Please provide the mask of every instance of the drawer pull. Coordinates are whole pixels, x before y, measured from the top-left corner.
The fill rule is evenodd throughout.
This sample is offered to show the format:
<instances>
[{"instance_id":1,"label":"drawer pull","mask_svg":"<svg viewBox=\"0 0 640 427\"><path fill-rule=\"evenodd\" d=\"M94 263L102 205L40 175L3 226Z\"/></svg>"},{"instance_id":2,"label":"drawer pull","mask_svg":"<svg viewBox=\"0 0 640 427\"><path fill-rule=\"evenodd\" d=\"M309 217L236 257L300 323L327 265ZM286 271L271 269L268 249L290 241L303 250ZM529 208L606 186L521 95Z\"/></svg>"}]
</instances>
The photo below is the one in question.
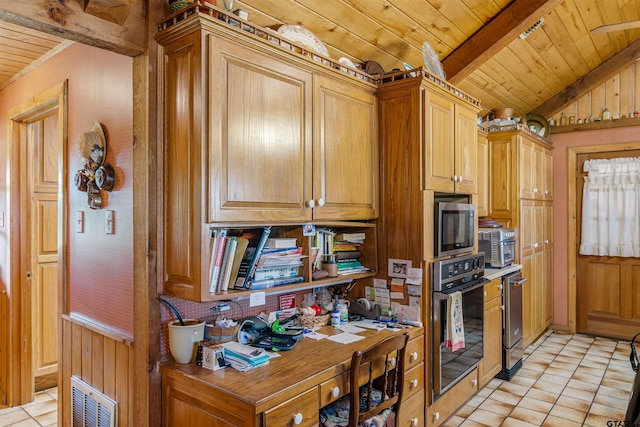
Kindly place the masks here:
<instances>
[{"instance_id":1,"label":"drawer pull","mask_svg":"<svg viewBox=\"0 0 640 427\"><path fill-rule=\"evenodd\" d=\"M413 352L411 355L410 359L413 363L414 362L418 360L418 354L417 352Z\"/></svg>"},{"instance_id":2,"label":"drawer pull","mask_svg":"<svg viewBox=\"0 0 640 427\"><path fill-rule=\"evenodd\" d=\"M397 366L396 365L396 359L395 357L393 358L389 361L389 364L393 367Z\"/></svg>"},{"instance_id":3,"label":"drawer pull","mask_svg":"<svg viewBox=\"0 0 640 427\"><path fill-rule=\"evenodd\" d=\"M416 426L417 426L419 421L418 418L413 418L411 421L411 425Z\"/></svg>"},{"instance_id":4,"label":"drawer pull","mask_svg":"<svg viewBox=\"0 0 640 427\"><path fill-rule=\"evenodd\" d=\"M416 379L412 379L410 383L414 388L418 386L418 380Z\"/></svg>"},{"instance_id":5,"label":"drawer pull","mask_svg":"<svg viewBox=\"0 0 640 427\"><path fill-rule=\"evenodd\" d=\"M332 397L336 398L337 397L340 395L340 388L338 387L334 387L333 389L332 387L331 393Z\"/></svg>"},{"instance_id":6,"label":"drawer pull","mask_svg":"<svg viewBox=\"0 0 640 427\"><path fill-rule=\"evenodd\" d=\"M471 382L472 386L476 387L477 385L477 379L471 379L473 380Z\"/></svg>"},{"instance_id":7,"label":"drawer pull","mask_svg":"<svg viewBox=\"0 0 640 427\"><path fill-rule=\"evenodd\" d=\"M293 422L295 425L299 425L301 424L303 419L303 415L301 413L297 413L293 418Z\"/></svg>"},{"instance_id":8,"label":"drawer pull","mask_svg":"<svg viewBox=\"0 0 640 427\"><path fill-rule=\"evenodd\" d=\"M434 414L434 418L435 420L439 420L440 416L440 413L439 412L435 412Z\"/></svg>"}]
</instances>

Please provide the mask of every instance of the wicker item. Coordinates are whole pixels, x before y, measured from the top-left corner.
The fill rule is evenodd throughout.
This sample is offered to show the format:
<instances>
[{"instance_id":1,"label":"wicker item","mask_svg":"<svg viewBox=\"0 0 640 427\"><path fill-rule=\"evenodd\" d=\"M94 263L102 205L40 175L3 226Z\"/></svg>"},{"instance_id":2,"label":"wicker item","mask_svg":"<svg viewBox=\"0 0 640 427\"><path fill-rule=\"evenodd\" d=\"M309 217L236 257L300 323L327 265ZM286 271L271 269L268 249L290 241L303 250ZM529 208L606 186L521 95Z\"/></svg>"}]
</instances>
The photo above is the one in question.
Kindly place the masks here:
<instances>
[{"instance_id":1,"label":"wicker item","mask_svg":"<svg viewBox=\"0 0 640 427\"><path fill-rule=\"evenodd\" d=\"M330 313L318 316L313 315L306 315L300 316L300 321L301 325L307 328L311 328L324 326L328 324L330 319Z\"/></svg>"}]
</instances>

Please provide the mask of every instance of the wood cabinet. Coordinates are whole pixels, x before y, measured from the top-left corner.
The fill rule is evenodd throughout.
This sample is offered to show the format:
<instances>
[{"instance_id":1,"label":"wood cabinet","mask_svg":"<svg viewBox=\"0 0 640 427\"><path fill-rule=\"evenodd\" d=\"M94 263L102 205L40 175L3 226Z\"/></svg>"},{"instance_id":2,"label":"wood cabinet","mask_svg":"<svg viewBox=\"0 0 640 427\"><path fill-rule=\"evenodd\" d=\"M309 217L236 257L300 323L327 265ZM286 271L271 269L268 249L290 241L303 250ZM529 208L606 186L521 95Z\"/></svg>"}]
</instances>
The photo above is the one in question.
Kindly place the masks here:
<instances>
[{"instance_id":1,"label":"wood cabinet","mask_svg":"<svg viewBox=\"0 0 640 427\"><path fill-rule=\"evenodd\" d=\"M487 217L489 210L489 146L487 136L487 132L480 129L477 130L477 166L476 170L477 186L476 185L477 195L474 199L476 206L478 217Z\"/></svg>"},{"instance_id":2,"label":"wood cabinet","mask_svg":"<svg viewBox=\"0 0 640 427\"><path fill-rule=\"evenodd\" d=\"M483 345L484 356L478 367L478 387L481 388L494 378L499 373L502 368L502 277L493 280L485 285Z\"/></svg>"},{"instance_id":3,"label":"wood cabinet","mask_svg":"<svg viewBox=\"0 0 640 427\"><path fill-rule=\"evenodd\" d=\"M463 405L468 400L478 391L478 370L474 369L471 373L455 385L430 406L427 408L425 425L437 427L441 425Z\"/></svg>"},{"instance_id":4,"label":"wood cabinet","mask_svg":"<svg viewBox=\"0 0 640 427\"><path fill-rule=\"evenodd\" d=\"M318 425L320 408L348 393L348 380L350 360L354 351L366 349L379 342L393 332L368 330L360 334L365 338L353 343L343 344L327 340L316 341L304 338L292 349L271 360L269 364L249 372L241 372L228 368L214 372L191 364L178 364L166 361L161 367L162 380L163 416L163 426L186 425L239 426L248 427L277 427L298 425L307 426ZM415 418L417 425L424 425L424 384L419 380L425 363L422 348L424 329L413 328L408 331L410 335L406 356L411 363L407 368L405 379L405 394L398 419L406 420L403 425L410 426ZM320 331L327 334L335 334L335 328L328 326Z\"/></svg>"},{"instance_id":5,"label":"wood cabinet","mask_svg":"<svg viewBox=\"0 0 640 427\"><path fill-rule=\"evenodd\" d=\"M424 106L424 138L425 154L424 158L425 180L425 188L430 190L453 193L470 194L476 193L476 165L477 117L478 110L474 105L468 106L463 103L451 93L440 91L438 87L433 88L425 84L422 91Z\"/></svg>"},{"instance_id":6,"label":"wood cabinet","mask_svg":"<svg viewBox=\"0 0 640 427\"><path fill-rule=\"evenodd\" d=\"M476 145L478 128L476 115L479 110L479 103L455 88L440 85L427 74L407 72L397 74L380 85L378 92L380 138L380 199L381 213L378 222L378 255L379 277L387 278L388 259L410 260L413 267L422 269L421 319L429 334L423 342L424 354L432 355L431 319L432 273L432 263L434 259L434 205L436 195L442 192L450 193L452 197L467 200L476 192L477 149ZM423 384L427 385L425 395L425 405L433 401L432 382L432 361L430 357L425 360ZM415 422L426 425L428 421L421 418ZM401 422L409 422L408 418L403 417ZM406 298L400 303L409 304Z\"/></svg>"},{"instance_id":7,"label":"wood cabinet","mask_svg":"<svg viewBox=\"0 0 640 427\"><path fill-rule=\"evenodd\" d=\"M162 29L156 37L163 50L164 114L165 118L163 167L162 238L164 242L163 275L164 293L203 302L216 298L208 293L209 237L212 227L222 224L295 224L346 221L370 221L378 217L378 138L376 85L331 68L322 63L257 37L253 34L228 25L213 16L201 13Z\"/></svg>"},{"instance_id":8,"label":"wood cabinet","mask_svg":"<svg viewBox=\"0 0 640 427\"><path fill-rule=\"evenodd\" d=\"M517 232L516 262L523 265L523 274L528 280L523 286L523 347L528 346L546 330L553 320L553 148L550 142L519 125L515 130L488 132L490 157L489 196L489 208L488 217L496 219L501 223L515 228Z\"/></svg>"}]
</instances>

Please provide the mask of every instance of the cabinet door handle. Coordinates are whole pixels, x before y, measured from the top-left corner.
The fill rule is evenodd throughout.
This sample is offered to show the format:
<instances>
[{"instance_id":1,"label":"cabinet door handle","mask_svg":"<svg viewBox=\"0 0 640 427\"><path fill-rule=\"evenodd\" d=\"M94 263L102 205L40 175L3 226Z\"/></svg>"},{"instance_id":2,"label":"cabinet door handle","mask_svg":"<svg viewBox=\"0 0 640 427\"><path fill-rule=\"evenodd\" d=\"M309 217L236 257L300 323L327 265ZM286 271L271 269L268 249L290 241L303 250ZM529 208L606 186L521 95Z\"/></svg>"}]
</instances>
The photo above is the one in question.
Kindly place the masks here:
<instances>
[{"instance_id":1,"label":"cabinet door handle","mask_svg":"<svg viewBox=\"0 0 640 427\"><path fill-rule=\"evenodd\" d=\"M538 189L534 187L532 190L533 193L537 193L538 191Z\"/></svg>"},{"instance_id":2,"label":"cabinet door handle","mask_svg":"<svg viewBox=\"0 0 640 427\"><path fill-rule=\"evenodd\" d=\"M471 383L473 387L476 387L477 385L477 379L472 379Z\"/></svg>"},{"instance_id":3,"label":"cabinet door handle","mask_svg":"<svg viewBox=\"0 0 640 427\"><path fill-rule=\"evenodd\" d=\"M325 204L325 200L323 198L319 198L321 199L318 199L318 205L319 207L323 207Z\"/></svg>"},{"instance_id":4,"label":"cabinet door handle","mask_svg":"<svg viewBox=\"0 0 640 427\"><path fill-rule=\"evenodd\" d=\"M308 201L307 206L310 208L314 208L315 206L315 200L312 199Z\"/></svg>"},{"instance_id":5,"label":"cabinet door handle","mask_svg":"<svg viewBox=\"0 0 640 427\"><path fill-rule=\"evenodd\" d=\"M458 182L462 182L463 180L463 176L459 176L458 178Z\"/></svg>"},{"instance_id":6,"label":"cabinet door handle","mask_svg":"<svg viewBox=\"0 0 640 427\"><path fill-rule=\"evenodd\" d=\"M296 413L293 418L293 422L295 425L299 425L302 423L303 417L301 413Z\"/></svg>"},{"instance_id":7,"label":"cabinet door handle","mask_svg":"<svg viewBox=\"0 0 640 427\"><path fill-rule=\"evenodd\" d=\"M434 414L434 418L435 420L439 420L440 416L440 413L439 412L435 412Z\"/></svg>"},{"instance_id":8,"label":"cabinet door handle","mask_svg":"<svg viewBox=\"0 0 640 427\"><path fill-rule=\"evenodd\" d=\"M550 242L548 239L544 241L545 244L549 244Z\"/></svg>"},{"instance_id":9,"label":"cabinet door handle","mask_svg":"<svg viewBox=\"0 0 640 427\"><path fill-rule=\"evenodd\" d=\"M537 243L535 243L532 245L534 249L539 247L539 244Z\"/></svg>"},{"instance_id":10,"label":"cabinet door handle","mask_svg":"<svg viewBox=\"0 0 640 427\"><path fill-rule=\"evenodd\" d=\"M411 420L411 424L414 426L417 426L419 421L418 418L414 418Z\"/></svg>"},{"instance_id":11,"label":"cabinet door handle","mask_svg":"<svg viewBox=\"0 0 640 427\"><path fill-rule=\"evenodd\" d=\"M458 176L456 175L453 176L453 181L456 182L458 182Z\"/></svg>"},{"instance_id":12,"label":"cabinet door handle","mask_svg":"<svg viewBox=\"0 0 640 427\"><path fill-rule=\"evenodd\" d=\"M338 387L334 387L331 391L331 393L332 397L336 398L337 397L340 395L340 388Z\"/></svg>"}]
</instances>

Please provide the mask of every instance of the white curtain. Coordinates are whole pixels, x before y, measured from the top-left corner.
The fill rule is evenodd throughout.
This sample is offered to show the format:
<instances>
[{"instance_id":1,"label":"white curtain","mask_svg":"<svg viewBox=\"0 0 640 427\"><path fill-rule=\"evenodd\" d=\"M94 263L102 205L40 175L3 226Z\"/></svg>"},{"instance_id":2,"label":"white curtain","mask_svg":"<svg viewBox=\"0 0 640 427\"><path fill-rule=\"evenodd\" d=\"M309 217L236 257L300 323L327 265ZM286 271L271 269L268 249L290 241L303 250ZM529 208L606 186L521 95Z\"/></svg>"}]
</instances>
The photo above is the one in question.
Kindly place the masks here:
<instances>
[{"instance_id":1,"label":"white curtain","mask_svg":"<svg viewBox=\"0 0 640 427\"><path fill-rule=\"evenodd\" d=\"M582 222L582 239L580 247L580 254L586 255L632 257L640 257L640 157L636 158L622 158L584 161L584 171L589 173L585 178L583 193Z\"/></svg>"}]
</instances>

